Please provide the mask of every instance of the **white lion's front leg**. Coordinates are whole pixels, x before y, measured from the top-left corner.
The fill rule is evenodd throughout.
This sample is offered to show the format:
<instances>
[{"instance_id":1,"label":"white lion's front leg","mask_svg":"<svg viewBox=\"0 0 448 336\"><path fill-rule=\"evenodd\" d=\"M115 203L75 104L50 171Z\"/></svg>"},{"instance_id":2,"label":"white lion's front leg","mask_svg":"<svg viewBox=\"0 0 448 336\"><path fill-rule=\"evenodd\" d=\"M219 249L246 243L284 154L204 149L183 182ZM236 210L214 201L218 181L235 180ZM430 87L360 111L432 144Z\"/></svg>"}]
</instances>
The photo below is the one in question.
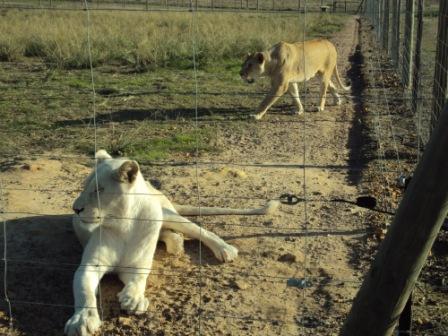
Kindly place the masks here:
<instances>
[{"instance_id":1,"label":"white lion's front leg","mask_svg":"<svg viewBox=\"0 0 448 336\"><path fill-rule=\"evenodd\" d=\"M136 240L129 243L132 247L122 259L118 271L119 278L124 282L124 288L117 295L119 301L122 309L127 311L130 314L141 314L145 312L149 306L149 302L145 295L147 278L151 270L154 255L162 222L161 215L159 220L154 220L149 230L144 235L135 237Z\"/></svg>"},{"instance_id":2,"label":"white lion's front leg","mask_svg":"<svg viewBox=\"0 0 448 336\"><path fill-rule=\"evenodd\" d=\"M126 273L122 272L124 273L120 273L120 278L125 285L123 289L117 295L122 310L126 310L130 314L142 314L147 311L149 304L149 300L146 298L145 293L146 283L148 274L138 274Z\"/></svg>"},{"instance_id":3,"label":"white lion's front leg","mask_svg":"<svg viewBox=\"0 0 448 336\"><path fill-rule=\"evenodd\" d=\"M223 262L228 262L234 260L238 254L238 249L227 243L215 234L198 226L198 225L179 215L169 210L164 210L164 217L163 228L183 233L187 236L202 241L206 246L210 248L216 257Z\"/></svg>"},{"instance_id":4,"label":"white lion's front leg","mask_svg":"<svg viewBox=\"0 0 448 336\"><path fill-rule=\"evenodd\" d=\"M75 307L75 312L71 318L67 322L65 326L65 333L69 336L85 336L94 334L99 329L101 322L97 309L96 291L100 280L105 271L103 267L89 266L80 266L75 274L73 287L74 291Z\"/></svg>"}]
</instances>

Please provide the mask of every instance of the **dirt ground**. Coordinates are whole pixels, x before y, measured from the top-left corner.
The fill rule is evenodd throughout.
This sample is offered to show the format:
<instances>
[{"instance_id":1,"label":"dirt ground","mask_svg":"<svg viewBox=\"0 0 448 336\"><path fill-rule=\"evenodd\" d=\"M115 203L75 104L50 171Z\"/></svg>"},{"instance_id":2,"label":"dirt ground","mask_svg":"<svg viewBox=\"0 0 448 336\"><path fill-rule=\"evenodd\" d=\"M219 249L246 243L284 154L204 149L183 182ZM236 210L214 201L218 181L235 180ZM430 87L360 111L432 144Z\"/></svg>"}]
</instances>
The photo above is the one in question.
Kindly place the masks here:
<instances>
[{"instance_id":1,"label":"dirt ground","mask_svg":"<svg viewBox=\"0 0 448 336\"><path fill-rule=\"evenodd\" d=\"M365 59L375 46L369 27L353 18L333 40L339 49L339 72L352 82L353 89L340 106L332 106L329 98L327 110L319 113L311 112L316 98L303 98L306 112L303 117L290 115L291 105L279 106L255 127L246 127L253 120L235 123L213 122L222 153L202 154L199 165L141 166L147 179L157 181L164 193L177 203L241 207L258 206L285 193L309 200L293 205L282 205L275 215L246 217L238 216L201 218L195 220L240 249L236 262L221 264L195 241L186 241L186 254L180 257L169 256L161 243L156 253L154 269L149 278L146 292L151 306L146 314L135 317L121 312L115 296L122 286L115 276L107 276L101 283L102 335L337 335L373 253L390 219L347 202L330 202L331 198L353 201L360 195L374 194L379 200L380 205L393 210L400 198L400 189L385 183L384 178L392 184L396 173L379 174L374 125L374 101L365 103L363 99L375 79ZM0 179L2 186L2 207L6 221L7 270L5 283L12 308L13 328L8 327L8 307L4 300L0 317L0 332L16 335L61 335L65 322L73 313L72 278L82 252L70 225L71 205L92 162L58 153L38 158L14 157L3 163ZM446 313L446 291L434 293L434 288L423 289L417 300L418 335L443 335L446 325L442 317L444 308ZM405 171L411 171L415 156L407 155ZM427 300L437 301L439 307L425 312ZM430 319L430 313L442 316L437 323ZM318 90L314 81L308 88L312 94ZM193 162L193 158L183 157L184 161ZM386 171L399 170L391 165ZM296 285L305 279L305 286ZM430 322L434 328L426 328Z\"/></svg>"}]
</instances>

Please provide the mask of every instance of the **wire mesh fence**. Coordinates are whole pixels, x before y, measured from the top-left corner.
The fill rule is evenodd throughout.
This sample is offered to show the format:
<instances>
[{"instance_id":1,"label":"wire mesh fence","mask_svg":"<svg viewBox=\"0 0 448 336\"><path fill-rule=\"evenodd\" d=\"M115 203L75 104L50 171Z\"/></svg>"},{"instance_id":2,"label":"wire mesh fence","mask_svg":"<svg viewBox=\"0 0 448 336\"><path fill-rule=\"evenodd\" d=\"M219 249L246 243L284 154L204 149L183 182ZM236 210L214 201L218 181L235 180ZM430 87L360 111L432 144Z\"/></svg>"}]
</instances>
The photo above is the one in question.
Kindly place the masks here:
<instances>
[{"instance_id":1,"label":"wire mesh fence","mask_svg":"<svg viewBox=\"0 0 448 336\"><path fill-rule=\"evenodd\" d=\"M217 265L212 253L196 242L186 242L186 258L171 256L159 249L152 267L123 267L121 274L149 274L150 311L140 320L117 317L120 308L111 293L120 286L114 279L99 288L98 307L105 325L104 334L135 334L143 332L182 334L261 334L266 333L282 335L327 333L338 326L360 281L362 271L353 272L347 265L338 237L362 237L369 233L366 223L370 215L354 207L360 173L366 169L361 151L346 143L359 126L359 117L350 106L335 107L337 113L307 114L301 119L292 119L289 114L290 104L283 101L274 109L273 116L254 125L246 119L267 91L265 83L247 88L240 85L235 64L223 65L231 74L203 66L204 45L200 34L201 11L225 11L279 12L275 17L288 13L296 23L296 40L304 40L317 35L310 30L311 12L321 12L316 20L336 20L339 12L357 12L361 1L296 1L93 1L84 3L64 1L2 1L3 8L86 9L82 26L88 65L85 70L52 67L51 63L30 65L21 59L10 64L19 72L8 72L2 79L4 91L0 99L6 108L18 113L3 117L2 126L5 141L1 148L5 183L1 185L3 211L3 301L7 306L4 330L12 335L20 331L33 335L28 310L45 312L38 332L43 333L63 328L60 315L67 319L74 313L70 289L74 271L79 265L80 247L70 237L70 205L82 189L81 180L98 163L92 155L100 148L107 148L117 155L126 154L138 158L141 171L155 185L159 185L169 199L201 209L209 206L232 207L258 207L272 200L284 201L284 195L295 196L297 205L283 206L277 217L195 218L203 230L209 230L238 246L243 261L228 265ZM178 69L159 67L131 70L120 64L113 68L92 62L96 56L95 24L94 9L186 11L184 45L189 64ZM403 171L402 134L396 127L394 106L416 98L389 93L384 84L391 69L386 69L376 53L366 64L369 72L375 76L368 93L349 93L345 99L363 99L363 104L381 106L373 116L377 141L375 156L385 186L383 210L393 212L394 205L388 202L395 178ZM334 42L341 48L340 65L348 58L356 31L342 31ZM40 177L39 171L65 183L41 184L35 180L19 181L13 177L29 171ZM311 110L318 98L316 86L305 84L300 91L305 105ZM39 199L35 206L20 205L17 199ZM150 320L172 322L171 330L156 325ZM111 266L97 261L92 272ZM61 284L53 294L44 284ZM151 193L129 193L133 197L153 197ZM327 148L331 148L332 158L318 155ZM318 36L330 36L334 32L317 31ZM334 313L334 319L321 318L328 312ZM44 108L49 111L36 118L37 111ZM432 97L430 91L417 97ZM171 152L165 153L167 138ZM216 35L217 45L223 36ZM180 35L174 41L180 45ZM381 163L393 161L393 166ZM51 176L53 170L62 172ZM390 216L383 211L379 216Z\"/></svg>"},{"instance_id":2,"label":"wire mesh fence","mask_svg":"<svg viewBox=\"0 0 448 336\"><path fill-rule=\"evenodd\" d=\"M354 13L358 11L360 6L360 1L346 0L319 0L315 1L295 0L188 0L93 0L89 2L89 10L106 10L155 11L172 10L185 11L248 11L291 12L304 11L310 12L315 11ZM2 6L10 8L36 8L72 10L84 9L83 1L75 0L34 0L12 1L2 0Z\"/></svg>"},{"instance_id":3,"label":"wire mesh fence","mask_svg":"<svg viewBox=\"0 0 448 336\"><path fill-rule=\"evenodd\" d=\"M381 7L383 3L388 5L390 1L367 1L366 12L371 19L379 38L383 43L383 47L394 61L397 72L401 74L401 81L406 90L406 94L409 99L410 107L414 113L417 127L423 146L428 140L437 115L442 108L446 99L446 85L443 80L446 76L446 59L444 47L446 43L446 38L444 34L444 23L446 19L443 6L439 8L439 1L420 1L409 0L405 1L392 1L390 6Z\"/></svg>"}]
</instances>

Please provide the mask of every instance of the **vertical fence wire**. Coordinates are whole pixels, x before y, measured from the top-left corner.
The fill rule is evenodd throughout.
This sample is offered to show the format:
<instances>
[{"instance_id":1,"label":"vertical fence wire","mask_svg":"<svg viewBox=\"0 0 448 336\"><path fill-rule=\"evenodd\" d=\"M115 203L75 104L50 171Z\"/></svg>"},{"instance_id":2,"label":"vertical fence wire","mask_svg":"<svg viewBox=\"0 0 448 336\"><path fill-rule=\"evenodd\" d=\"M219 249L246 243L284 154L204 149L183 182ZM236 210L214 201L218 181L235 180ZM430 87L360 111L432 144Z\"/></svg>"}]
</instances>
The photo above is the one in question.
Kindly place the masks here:
<instances>
[{"instance_id":1,"label":"vertical fence wire","mask_svg":"<svg viewBox=\"0 0 448 336\"><path fill-rule=\"evenodd\" d=\"M92 26L89 6L87 0L84 0L86 12L86 20L87 42L87 47L89 62L91 84L92 96L92 118L93 122L94 144L94 153L97 153L98 147L97 142L98 136L97 132L96 109L96 96L94 72L93 67L92 45L91 32L92 34L91 26ZM98 161L95 157L94 162L94 168L95 190L97 203L99 211L99 216L102 217L101 210L101 204L99 192L98 173ZM102 301L101 279L98 279L98 297L99 301L97 305L99 310L102 322L104 319L104 312L103 308ZM99 278L103 268L101 261L98 256L97 264L95 266L97 271L97 275ZM100 217L100 224L98 229L99 235L99 245L102 246L102 221Z\"/></svg>"},{"instance_id":2,"label":"vertical fence wire","mask_svg":"<svg viewBox=\"0 0 448 336\"><path fill-rule=\"evenodd\" d=\"M307 149L306 132L307 119L306 118L306 114L304 111L303 115L302 130L303 152L302 156L303 164L302 176L303 180L303 195L304 205L303 214L304 228L305 232L308 233L309 229L308 224L308 208L307 203L308 199L307 195L306 166L306 160L307 158L306 153ZM305 43L306 41L306 31L307 17L308 5L307 0L304 0L303 9L303 16L302 41L303 45L302 52L302 57L304 73L306 74L306 66L307 68L306 59ZM307 269L309 268L309 250L310 252L308 235L306 234L304 244L305 249L304 254L304 268ZM308 280L306 272L304 275L305 285L309 282L309 278ZM305 80L303 86L303 91L306 92L307 84ZM304 97L304 103L306 107L307 100L305 94ZM305 290L302 291L303 298L305 298Z\"/></svg>"},{"instance_id":3,"label":"vertical fence wire","mask_svg":"<svg viewBox=\"0 0 448 336\"><path fill-rule=\"evenodd\" d=\"M3 226L3 265L4 269L3 276L3 281L4 299L7 305L8 313L8 335L11 335L14 327L13 323L12 306L9 298L8 291L8 264L7 233L7 219L3 218L2 222ZM6 199L4 196L4 189L2 180L0 180L0 201L2 205L2 208L6 208L5 203L6 205Z\"/></svg>"},{"instance_id":4,"label":"vertical fence wire","mask_svg":"<svg viewBox=\"0 0 448 336\"><path fill-rule=\"evenodd\" d=\"M199 167L198 163L199 153L199 131L198 108L198 90L197 57L198 53L197 46L197 41L199 32L198 29L198 19L197 8L192 9L192 32L191 36L192 46L192 55L194 78L194 106L195 128L195 172L196 188L197 192L196 196L197 202L197 206L199 209L199 219L201 219L201 194L199 180ZM202 222L199 220L200 238L198 242L199 254L199 264L198 287L199 293L198 318L198 335L201 335L202 329L202 286L204 285L202 279L202 228Z\"/></svg>"}]
</instances>

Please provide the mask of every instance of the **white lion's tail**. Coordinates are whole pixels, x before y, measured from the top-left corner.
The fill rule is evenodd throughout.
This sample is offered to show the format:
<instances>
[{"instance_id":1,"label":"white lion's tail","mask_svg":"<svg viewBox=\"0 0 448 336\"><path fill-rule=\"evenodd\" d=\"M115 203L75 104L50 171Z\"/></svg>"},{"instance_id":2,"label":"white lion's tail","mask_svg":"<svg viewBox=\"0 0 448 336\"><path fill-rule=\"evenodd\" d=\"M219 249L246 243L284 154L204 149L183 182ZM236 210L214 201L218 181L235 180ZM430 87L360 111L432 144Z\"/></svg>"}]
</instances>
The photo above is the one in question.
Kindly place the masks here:
<instances>
[{"instance_id":1,"label":"white lion's tail","mask_svg":"<svg viewBox=\"0 0 448 336\"><path fill-rule=\"evenodd\" d=\"M264 206L259 208L247 209L224 208L216 207L198 207L185 205L181 205L173 204L173 205L178 213L183 216L201 216L224 215L268 215L274 213L277 209L280 203L280 202L275 200L271 200Z\"/></svg>"},{"instance_id":2,"label":"white lion's tail","mask_svg":"<svg viewBox=\"0 0 448 336\"><path fill-rule=\"evenodd\" d=\"M346 91L350 91L351 90L351 86L344 86L344 84L343 84L339 75L338 68L336 64L335 69L335 76L338 84L342 89Z\"/></svg>"}]
</instances>

